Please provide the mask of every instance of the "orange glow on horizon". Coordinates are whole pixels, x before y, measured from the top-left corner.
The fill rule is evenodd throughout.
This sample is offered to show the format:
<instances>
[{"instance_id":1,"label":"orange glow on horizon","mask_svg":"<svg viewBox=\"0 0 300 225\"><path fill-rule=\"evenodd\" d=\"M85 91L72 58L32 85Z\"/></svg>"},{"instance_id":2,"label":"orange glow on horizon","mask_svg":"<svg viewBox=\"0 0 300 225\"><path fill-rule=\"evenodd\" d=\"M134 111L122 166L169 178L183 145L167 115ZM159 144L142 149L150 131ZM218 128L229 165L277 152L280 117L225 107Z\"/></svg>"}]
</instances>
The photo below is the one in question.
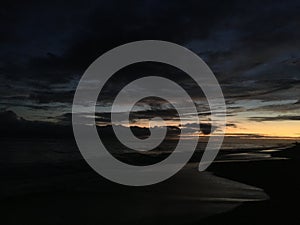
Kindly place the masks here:
<instances>
[{"instance_id":1,"label":"orange glow on horizon","mask_svg":"<svg viewBox=\"0 0 300 225\"><path fill-rule=\"evenodd\" d=\"M244 121L240 123L235 127L226 127L226 136L234 136L253 135L257 135L268 138L268 137L289 138L293 138L300 139L300 121L272 121L260 122ZM158 126L174 126L178 127L180 123L177 121L171 122L173 121L169 121L164 124L155 124ZM149 128L149 123L145 122L139 123L133 123L129 126L136 126L145 128ZM203 136L210 136L207 135L195 133L194 135ZM98 124L97 125L102 126L105 124ZM217 133L214 134L217 135Z\"/></svg>"},{"instance_id":2,"label":"orange glow on horizon","mask_svg":"<svg viewBox=\"0 0 300 225\"><path fill-rule=\"evenodd\" d=\"M287 121L268 121L262 122L244 121L238 124L237 123L237 127L227 127L226 132L227 135L242 134L249 134L266 136L281 137L300 138L300 121L295 121L289 120Z\"/></svg>"}]
</instances>

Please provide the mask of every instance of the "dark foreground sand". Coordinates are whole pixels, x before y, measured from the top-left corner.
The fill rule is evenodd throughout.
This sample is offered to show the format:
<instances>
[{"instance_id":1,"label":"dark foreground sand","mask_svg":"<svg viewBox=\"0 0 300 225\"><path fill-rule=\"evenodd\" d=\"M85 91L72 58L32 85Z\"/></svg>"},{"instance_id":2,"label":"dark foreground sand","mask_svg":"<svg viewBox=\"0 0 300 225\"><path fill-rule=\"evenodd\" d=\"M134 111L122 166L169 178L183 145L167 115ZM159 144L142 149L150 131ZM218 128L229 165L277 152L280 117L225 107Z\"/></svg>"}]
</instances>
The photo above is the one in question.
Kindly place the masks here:
<instances>
[{"instance_id":1,"label":"dark foreground sand","mask_svg":"<svg viewBox=\"0 0 300 225\"><path fill-rule=\"evenodd\" d=\"M299 211L300 197L300 146L298 145L277 151L272 152L271 155L274 160L250 161L243 161L227 163L215 163L210 167L210 171L214 171L215 174L220 176L229 178L246 184L250 184L263 189L269 195L270 199L265 201L259 202L246 203L229 212L207 218L202 221L201 224L211 225L214 224L247 224L251 225L258 224L279 224L296 225L300 224L300 215Z\"/></svg>"},{"instance_id":2,"label":"dark foreground sand","mask_svg":"<svg viewBox=\"0 0 300 225\"><path fill-rule=\"evenodd\" d=\"M208 172L199 173L196 168L187 168L167 181L150 187L127 187L110 183L101 178L92 172L84 171L77 173L51 177L42 177L31 180L16 180L8 181L2 188L3 197L1 202L2 224L125 224L165 224L171 222L175 224L185 224L195 222L205 217L230 210L244 202L251 201L259 201L269 198L261 189L217 177ZM44 168L33 168L42 170Z\"/></svg>"},{"instance_id":3,"label":"dark foreground sand","mask_svg":"<svg viewBox=\"0 0 300 225\"><path fill-rule=\"evenodd\" d=\"M273 224L277 222L288 222L288 224L299 224L297 208L291 204L299 203L299 182L297 176L299 169L298 147L273 153L265 159L265 154L259 155L262 151L246 153L225 154L209 168L210 172L198 173L197 168L197 163L191 163L176 175L168 180L157 185L145 187L128 187L112 183L102 178L88 167L85 162L70 154L70 160L66 160L67 155L60 157L48 151L40 154L41 144L36 149L42 158L35 158L27 151L23 152L22 158L8 163L2 157L0 203L1 213L0 224L8 225L61 224L78 224L82 225L103 224L220 224ZM12 147L9 154L1 155L6 157L12 155L15 147ZM28 146L32 150L35 146ZM67 152L66 147L61 148ZM294 159L286 159L292 156Z\"/></svg>"}]
</instances>

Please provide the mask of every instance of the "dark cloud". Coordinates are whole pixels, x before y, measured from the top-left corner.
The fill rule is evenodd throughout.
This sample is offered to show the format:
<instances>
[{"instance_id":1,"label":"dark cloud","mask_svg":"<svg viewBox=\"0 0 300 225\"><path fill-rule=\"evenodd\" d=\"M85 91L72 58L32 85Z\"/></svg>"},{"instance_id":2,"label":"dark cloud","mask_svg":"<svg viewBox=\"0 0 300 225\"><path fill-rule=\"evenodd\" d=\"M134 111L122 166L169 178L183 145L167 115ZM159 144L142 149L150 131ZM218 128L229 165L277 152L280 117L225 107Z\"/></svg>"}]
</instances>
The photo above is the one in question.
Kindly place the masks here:
<instances>
[{"instance_id":1,"label":"dark cloud","mask_svg":"<svg viewBox=\"0 0 300 225\"><path fill-rule=\"evenodd\" d=\"M52 91L35 91L30 94L29 99L38 103L49 103L53 102L60 103L72 103L75 91L71 90L73 91L62 91L58 92Z\"/></svg>"},{"instance_id":2,"label":"dark cloud","mask_svg":"<svg viewBox=\"0 0 300 225\"><path fill-rule=\"evenodd\" d=\"M238 126L236 124L232 123L227 123L226 125L227 127L231 127L236 128Z\"/></svg>"},{"instance_id":3,"label":"dark cloud","mask_svg":"<svg viewBox=\"0 0 300 225\"><path fill-rule=\"evenodd\" d=\"M282 116L270 117L251 117L250 119L254 121L260 122L267 121L278 121L295 120L300 120L300 116L296 115L280 115Z\"/></svg>"},{"instance_id":4,"label":"dark cloud","mask_svg":"<svg viewBox=\"0 0 300 225\"><path fill-rule=\"evenodd\" d=\"M71 126L66 126L49 122L37 121L30 121L18 116L15 112L6 110L0 112L0 121L1 125L0 130L0 137L18 137L25 138L23 137L40 138L64 138L69 137L69 138L73 137L72 130Z\"/></svg>"},{"instance_id":5,"label":"dark cloud","mask_svg":"<svg viewBox=\"0 0 300 225\"><path fill-rule=\"evenodd\" d=\"M141 126L137 123L139 123L141 119L148 120L158 116L162 118L163 120L168 121L178 121L178 126L173 127L176 128L185 129L185 132L195 133L200 131L204 134L209 134L215 131L217 127L212 127L211 123L203 122L199 123L201 124L195 123L189 123L185 124L180 128L180 119L175 109L169 109L167 110L157 110L155 111L151 110L132 112L130 114L131 122L138 125L135 127ZM111 126L111 113L96 113L95 116L96 123L101 126ZM55 120L60 124L71 125L72 113L66 113L56 117L50 117L49 119ZM81 116L90 116L90 114L81 114ZM228 126L236 126L233 124L228 124ZM114 121L117 122L122 122L120 121Z\"/></svg>"},{"instance_id":6,"label":"dark cloud","mask_svg":"<svg viewBox=\"0 0 300 225\"><path fill-rule=\"evenodd\" d=\"M73 134L71 124L72 113L67 113L62 115L55 118L56 119L57 123L38 121L30 121L18 116L15 112L9 110L0 111L0 122L2 126L0 128L0 137L18 137L25 138L23 137L39 138L73 138ZM149 136L149 130L150 129L136 126L131 126L130 128L135 135L139 137ZM106 125L97 128L101 133L101 137L111 137L114 133L111 125ZM180 133L180 128L175 126L167 126L167 137L174 136L178 136ZM209 126L208 124L203 124L202 133L208 134L206 130ZM128 128L120 126L121 129L127 130ZM162 129L159 127L155 127L155 129ZM53 120L54 118L50 118Z\"/></svg>"},{"instance_id":7,"label":"dark cloud","mask_svg":"<svg viewBox=\"0 0 300 225\"><path fill-rule=\"evenodd\" d=\"M233 3L222 4L218 1L203 2L200 6L197 1L191 1L181 4L177 1L168 1L164 2L156 1L135 1L129 6L127 2L92 1L88 2L73 2L72 5L65 3L48 2L41 4L37 2L22 7L17 3L13 2L2 7L2 22L7 28L7 36L12 37L10 42L3 42L5 50L2 54L2 73L8 79L23 79L25 74L27 79L42 78L51 82L65 82L75 74L82 73L93 60L104 52L119 45L132 41L146 39L156 39L167 40L182 43L189 38L205 38L220 18L230 15Z\"/></svg>"},{"instance_id":8,"label":"dark cloud","mask_svg":"<svg viewBox=\"0 0 300 225\"><path fill-rule=\"evenodd\" d=\"M195 123L187 123L189 124L185 124L181 129L183 129L188 132L195 133L195 132L199 132L199 126L200 128L201 133L205 134L206 135L210 134L216 130L216 127L214 127L209 123L199 123L201 124Z\"/></svg>"},{"instance_id":9,"label":"dark cloud","mask_svg":"<svg viewBox=\"0 0 300 225\"><path fill-rule=\"evenodd\" d=\"M70 4L65 2L51 1L46 2L30 1L24 5L16 1L10 1L2 4L0 12L0 25L3 32L0 38L0 84L1 104L3 108L18 107L26 107L44 114L46 109L50 112L61 108L62 113L71 111L71 105L74 92L80 77L85 70L98 56L116 46L132 41L147 39L156 39L170 41L186 46L201 56L212 69L221 84L228 106L229 117L241 111L252 111L241 106L237 109L234 102L244 99L257 99L263 101L278 99L284 100L294 98L295 92L299 91L300 79L299 51L300 47L299 14L300 5L299 1L201 1L158 1L134 1L130 3L123 1L74 1ZM199 102L205 102L202 91L181 71L156 64L150 64L142 66L136 65L118 72L104 88L99 106L109 105L118 91L132 80L145 75L163 75L174 80L185 88L193 98ZM132 120L148 119L158 115L170 120L176 119L176 111L167 107L164 101L150 100L142 103L151 109L132 113ZM276 113L282 110L299 110L298 103L288 107L267 107ZM199 116L209 116L208 109L199 104ZM109 116L105 113L99 113L97 119L107 123ZM56 121L66 121L63 117L57 117ZM50 114L45 113L45 118L53 119Z\"/></svg>"}]
</instances>

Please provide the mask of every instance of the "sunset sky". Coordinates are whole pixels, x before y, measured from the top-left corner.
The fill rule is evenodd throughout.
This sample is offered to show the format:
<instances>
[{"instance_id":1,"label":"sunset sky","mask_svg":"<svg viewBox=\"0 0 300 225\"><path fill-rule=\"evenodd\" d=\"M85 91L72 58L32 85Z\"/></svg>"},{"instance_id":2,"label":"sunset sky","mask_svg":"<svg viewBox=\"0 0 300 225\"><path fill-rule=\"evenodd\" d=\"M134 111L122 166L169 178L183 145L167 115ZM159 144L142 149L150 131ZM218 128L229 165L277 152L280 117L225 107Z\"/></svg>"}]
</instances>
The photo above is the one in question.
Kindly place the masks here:
<instances>
[{"instance_id":1,"label":"sunset sky","mask_svg":"<svg viewBox=\"0 0 300 225\"><path fill-rule=\"evenodd\" d=\"M82 3L46 2L18 4L11 1L1 6L0 13L0 24L2 31L0 38L1 49L0 54L0 121L13 124L9 129L14 129L14 125L26 121L34 121L30 125L42 123L64 125L69 123L73 98L79 80L86 69L97 57L114 47L133 41L142 40L163 40L173 42L184 46L198 54L208 65L216 76L222 88L227 106L227 135L250 135L300 138L300 1L226 1L212 1L186 1L185 5L179 3L183 1L134 1L129 8L127 1L89 1ZM192 96L199 111L199 118L204 123L209 122L209 113L204 96L185 75L175 69L160 65L149 65L126 69L115 76L106 87L97 107L98 124L106 124L113 97L120 88L138 76L155 74L168 77L182 85ZM158 115L167 120L170 125L178 125L174 111L167 103L154 99L145 102L137 107L134 114L139 118L135 120L135 125L147 126L147 118ZM194 123L187 116L185 123L189 126Z\"/></svg>"}]
</instances>

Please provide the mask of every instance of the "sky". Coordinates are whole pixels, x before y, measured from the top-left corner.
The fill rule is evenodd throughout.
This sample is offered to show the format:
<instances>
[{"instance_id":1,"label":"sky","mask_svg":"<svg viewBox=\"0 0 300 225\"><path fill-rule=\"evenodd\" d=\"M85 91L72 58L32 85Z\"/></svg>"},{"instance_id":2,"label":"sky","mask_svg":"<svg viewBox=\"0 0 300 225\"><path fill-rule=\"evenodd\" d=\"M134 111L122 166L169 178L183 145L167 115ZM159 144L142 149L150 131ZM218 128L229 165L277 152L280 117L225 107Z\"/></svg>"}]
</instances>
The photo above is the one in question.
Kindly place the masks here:
<instances>
[{"instance_id":1,"label":"sky","mask_svg":"<svg viewBox=\"0 0 300 225\"><path fill-rule=\"evenodd\" d=\"M73 98L78 83L83 73L94 60L110 49L129 42L141 40L161 40L173 42L192 50L204 60L216 76L222 88L227 107L227 135L296 138L300 136L300 1L180 1L174 0L166 1L139 1L74 1L70 2L54 1L28 1L24 5L11 0L2 4L0 10L0 25L1 29L0 42L0 120L11 132L20 127L36 127L53 130L55 126L69 125ZM130 81L145 75L159 75L172 79L184 87L193 98L199 112L199 118L203 124L209 123L209 111L203 94L187 75L175 68L157 63L146 63L142 65L133 65L123 69L113 76L103 90L97 106L96 120L99 125L109 124L111 104L118 91ZM132 124L140 126L147 126L147 119L159 115L175 127L178 123L177 113L168 103L161 99L149 98L137 105L132 115ZM185 118L187 127L194 128L193 122Z\"/></svg>"}]
</instances>

